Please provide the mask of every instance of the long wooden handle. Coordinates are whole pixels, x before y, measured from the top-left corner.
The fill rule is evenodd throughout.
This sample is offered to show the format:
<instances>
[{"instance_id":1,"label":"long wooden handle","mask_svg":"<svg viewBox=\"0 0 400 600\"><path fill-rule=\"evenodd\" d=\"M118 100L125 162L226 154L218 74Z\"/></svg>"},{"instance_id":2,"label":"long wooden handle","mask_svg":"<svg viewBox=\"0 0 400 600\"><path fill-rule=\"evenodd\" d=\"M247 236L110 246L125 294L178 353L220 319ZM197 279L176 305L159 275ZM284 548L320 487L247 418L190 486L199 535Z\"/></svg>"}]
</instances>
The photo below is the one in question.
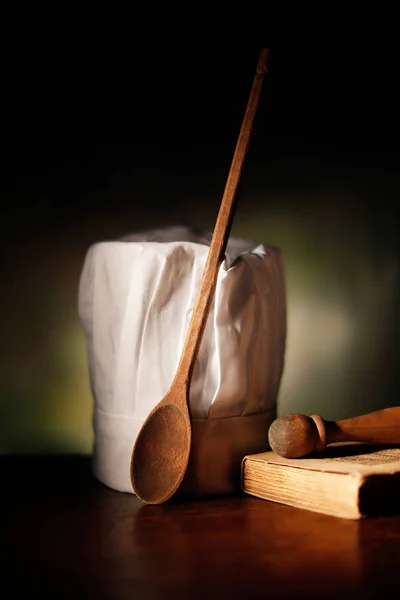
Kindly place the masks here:
<instances>
[{"instance_id":1,"label":"long wooden handle","mask_svg":"<svg viewBox=\"0 0 400 600\"><path fill-rule=\"evenodd\" d=\"M364 415L335 422L327 422L327 443L331 443L335 441L349 441L354 440L361 441L373 444L400 444L400 407L392 407L372 412Z\"/></svg>"},{"instance_id":2,"label":"long wooden handle","mask_svg":"<svg viewBox=\"0 0 400 600\"><path fill-rule=\"evenodd\" d=\"M299 414L284 415L273 422L268 433L269 444L276 453L282 456L290 458L299 458L307 455L314 451L322 451L329 444L334 442L355 441L379 445L388 444L400 444L400 407L391 407L340 421L326 421L319 415L313 415L309 417Z\"/></svg>"},{"instance_id":3,"label":"long wooden handle","mask_svg":"<svg viewBox=\"0 0 400 600\"><path fill-rule=\"evenodd\" d=\"M247 149L259 99L264 75L267 71L268 49L262 49L259 59L248 102L223 195L203 275L185 341L180 361L172 387L184 385L189 386L196 359L207 320L210 305L214 294L220 265L223 261L234 212L236 193Z\"/></svg>"}]
</instances>

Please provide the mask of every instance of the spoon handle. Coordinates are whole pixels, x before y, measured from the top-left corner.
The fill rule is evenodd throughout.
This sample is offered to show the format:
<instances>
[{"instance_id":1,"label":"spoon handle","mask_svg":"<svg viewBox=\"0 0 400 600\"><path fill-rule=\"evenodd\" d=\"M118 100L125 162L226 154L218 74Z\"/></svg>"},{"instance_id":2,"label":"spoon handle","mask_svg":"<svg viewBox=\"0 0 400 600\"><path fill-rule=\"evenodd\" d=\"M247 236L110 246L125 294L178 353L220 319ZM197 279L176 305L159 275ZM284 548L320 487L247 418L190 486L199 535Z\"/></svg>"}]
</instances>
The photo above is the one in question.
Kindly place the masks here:
<instances>
[{"instance_id":1,"label":"spoon handle","mask_svg":"<svg viewBox=\"0 0 400 600\"><path fill-rule=\"evenodd\" d=\"M301 414L291 414L280 417L273 422L268 433L269 444L276 453L287 458L299 458L307 455L315 451L322 451L328 444L336 442L363 442L371 444L400 444L400 407L391 407L372 412L356 417L338 421L326 421L319 415L306 416Z\"/></svg>"},{"instance_id":2,"label":"spoon handle","mask_svg":"<svg viewBox=\"0 0 400 600\"><path fill-rule=\"evenodd\" d=\"M248 102L231 165L214 230L203 274L178 367L172 387L189 386L201 341L207 320L209 309L214 293L218 276L219 267L223 260L229 236L234 213L236 193L247 149L260 95L264 75L267 71L268 49L262 49L260 55Z\"/></svg>"}]
</instances>

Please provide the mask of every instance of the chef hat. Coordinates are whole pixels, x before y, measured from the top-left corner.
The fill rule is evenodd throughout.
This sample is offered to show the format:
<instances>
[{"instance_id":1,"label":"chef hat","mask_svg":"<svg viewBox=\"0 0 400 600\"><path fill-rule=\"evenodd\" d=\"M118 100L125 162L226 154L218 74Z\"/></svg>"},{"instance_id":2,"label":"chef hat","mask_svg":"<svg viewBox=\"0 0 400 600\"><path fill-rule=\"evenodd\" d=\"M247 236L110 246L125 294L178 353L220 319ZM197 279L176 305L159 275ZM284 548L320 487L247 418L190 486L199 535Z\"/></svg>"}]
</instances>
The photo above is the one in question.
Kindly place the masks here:
<instances>
[{"instance_id":1,"label":"chef hat","mask_svg":"<svg viewBox=\"0 0 400 600\"><path fill-rule=\"evenodd\" d=\"M169 389L177 368L206 260L211 237L182 227L177 227L136 234L114 241L99 242L90 247L85 258L80 280L78 309L86 340L91 387L94 400L94 435L93 470L96 477L106 485L120 491L133 493L130 477L130 462L133 445L144 420ZM192 447L188 469L180 491L203 495L231 493L240 489L240 463L244 455L268 449L268 428L276 414L276 401L283 368L286 331L286 308L283 261L280 250L231 236L218 276L217 285L193 374L190 392L190 406L192 418Z\"/></svg>"}]
</instances>

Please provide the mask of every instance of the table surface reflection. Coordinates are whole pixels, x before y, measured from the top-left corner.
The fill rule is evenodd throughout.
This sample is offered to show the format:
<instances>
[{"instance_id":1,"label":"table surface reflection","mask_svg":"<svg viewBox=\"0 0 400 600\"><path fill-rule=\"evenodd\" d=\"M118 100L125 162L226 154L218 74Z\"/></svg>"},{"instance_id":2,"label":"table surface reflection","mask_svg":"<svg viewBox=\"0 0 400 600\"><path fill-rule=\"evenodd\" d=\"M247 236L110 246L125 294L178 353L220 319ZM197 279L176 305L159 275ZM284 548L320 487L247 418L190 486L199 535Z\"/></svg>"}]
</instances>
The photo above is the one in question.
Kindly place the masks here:
<instances>
[{"instance_id":1,"label":"table surface reflection","mask_svg":"<svg viewBox=\"0 0 400 600\"><path fill-rule=\"evenodd\" d=\"M400 516L382 517L356 522L318 514L246 496L219 498L196 501L174 501L158 506L145 506L134 496L117 492L102 485L91 475L89 457L31 457L5 456L0 458L2 469L1 515L2 559L2 597L6 599L35 596L61 598L136 598L140 599L177 598L382 598L400 583Z\"/></svg>"}]
</instances>

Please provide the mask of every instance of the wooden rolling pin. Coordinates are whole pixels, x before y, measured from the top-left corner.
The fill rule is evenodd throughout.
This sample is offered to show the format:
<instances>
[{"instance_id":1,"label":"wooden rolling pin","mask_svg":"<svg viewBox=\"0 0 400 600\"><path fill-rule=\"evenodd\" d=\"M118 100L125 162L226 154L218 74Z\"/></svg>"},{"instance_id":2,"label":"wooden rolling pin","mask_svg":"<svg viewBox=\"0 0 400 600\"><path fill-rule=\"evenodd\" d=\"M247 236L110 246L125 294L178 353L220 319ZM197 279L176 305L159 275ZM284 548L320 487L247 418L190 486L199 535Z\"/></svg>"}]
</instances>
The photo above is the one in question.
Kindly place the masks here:
<instances>
[{"instance_id":1,"label":"wooden rolling pin","mask_svg":"<svg viewBox=\"0 0 400 600\"><path fill-rule=\"evenodd\" d=\"M315 451L322 451L329 444L335 442L361 442L379 445L385 445L400 444L400 407L391 407L344 420L336 421L326 421L319 415L308 416L300 414L289 414L278 418L271 424L268 434L269 443L272 450L283 457L292 458L298 458L303 457Z\"/></svg>"}]
</instances>

